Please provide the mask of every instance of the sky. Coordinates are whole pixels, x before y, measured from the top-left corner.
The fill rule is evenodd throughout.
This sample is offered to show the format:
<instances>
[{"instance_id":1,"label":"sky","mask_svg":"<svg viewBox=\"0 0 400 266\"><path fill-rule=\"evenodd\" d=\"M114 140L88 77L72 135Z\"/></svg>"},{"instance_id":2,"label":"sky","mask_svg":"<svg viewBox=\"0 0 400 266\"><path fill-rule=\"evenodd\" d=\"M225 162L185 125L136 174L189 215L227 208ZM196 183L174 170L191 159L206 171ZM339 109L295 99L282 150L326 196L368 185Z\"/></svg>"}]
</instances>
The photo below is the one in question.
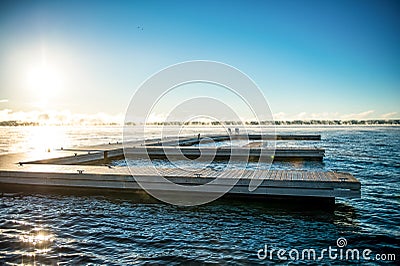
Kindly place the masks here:
<instances>
[{"instance_id":1,"label":"sky","mask_svg":"<svg viewBox=\"0 0 400 266\"><path fill-rule=\"evenodd\" d=\"M220 62L233 66L247 75L258 85L268 102L275 119L281 120L304 119L351 119L400 118L400 4L396 1L357 1L353 0L317 1L68 1L0 1L0 120L47 118L64 119L88 117L96 119L100 117L110 121L123 118L131 98L139 86L152 75L171 65L192 60L208 60ZM186 86L188 95L195 90L192 86ZM216 88L202 89L204 95ZM222 91L217 97L227 98ZM159 115L166 111L160 108Z\"/></svg>"}]
</instances>

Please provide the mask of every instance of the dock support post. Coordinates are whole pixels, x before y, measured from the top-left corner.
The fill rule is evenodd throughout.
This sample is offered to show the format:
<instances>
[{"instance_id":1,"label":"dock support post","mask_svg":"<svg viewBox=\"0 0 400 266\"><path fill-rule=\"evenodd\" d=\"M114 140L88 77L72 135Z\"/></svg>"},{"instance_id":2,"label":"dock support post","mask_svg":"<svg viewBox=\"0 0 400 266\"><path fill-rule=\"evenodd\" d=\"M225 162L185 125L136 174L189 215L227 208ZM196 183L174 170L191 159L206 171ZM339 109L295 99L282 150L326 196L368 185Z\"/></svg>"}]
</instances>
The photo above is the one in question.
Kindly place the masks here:
<instances>
[{"instance_id":1,"label":"dock support post","mask_svg":"<svg viewBox=\"0 0 400 266\"><path fill-rule=\"evenodd\" d=\"M104 151L103 154L104 160L107 160L108 158L108 151Z\"/></svg>"}]
</instances>

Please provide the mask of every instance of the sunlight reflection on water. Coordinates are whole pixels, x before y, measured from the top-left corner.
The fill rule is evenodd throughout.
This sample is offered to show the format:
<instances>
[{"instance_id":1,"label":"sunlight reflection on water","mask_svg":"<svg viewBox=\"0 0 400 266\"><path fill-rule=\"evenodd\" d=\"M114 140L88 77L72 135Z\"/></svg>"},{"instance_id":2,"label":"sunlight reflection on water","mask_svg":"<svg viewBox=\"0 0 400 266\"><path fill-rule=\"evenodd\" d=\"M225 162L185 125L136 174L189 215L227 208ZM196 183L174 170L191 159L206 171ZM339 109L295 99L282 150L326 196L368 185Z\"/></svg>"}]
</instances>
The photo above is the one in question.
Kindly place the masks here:
<instances>
[{"instance_id":1,"label":"sunlight reflection on water","mask_svg":"<svg viewBox=\"0 0 400 266\"><path fill-rule=\"evenodd\" d=\"M330 170L349 172L362 182L362 199L337 199L333 212L311 209L307 205L300 209L295 206L262 202L224 200L201 206L185 208L135 198L127 200L96 196L76 196L40 194L27 195L5 194L0 197L0 263L53 265L58 264L78 265L83 264L98 264L117 265L135 263L160 264L193 264L216 263L257 264L256 251L266 243L282 248L292 247L320 249L335 245L337 237L345 237L353 248L368 248L376 252L392 252L399 249L398 238L400 179L400 132L398 128L372 127L315 127L311 128L278 128L282 132L322 134L322 140L318 145L327 151L323 162L283 162L272 166L281 169ZM36 139L39 145L29 144L31 150L43 151L50 142L56 147L69 143L74 146L121 141L121 128L116 127L100 128L65 128L31 131L33 128L14 128L2 128L0 143L1 152L23 151L29 139ZM217 170L223 168L223 163L213 165ZM57 131L60 135L47 142ZM159 167L165 167L165 163L159 160ZM320 263L332 264L329 260Z\"/></svg>"}]
</instances>

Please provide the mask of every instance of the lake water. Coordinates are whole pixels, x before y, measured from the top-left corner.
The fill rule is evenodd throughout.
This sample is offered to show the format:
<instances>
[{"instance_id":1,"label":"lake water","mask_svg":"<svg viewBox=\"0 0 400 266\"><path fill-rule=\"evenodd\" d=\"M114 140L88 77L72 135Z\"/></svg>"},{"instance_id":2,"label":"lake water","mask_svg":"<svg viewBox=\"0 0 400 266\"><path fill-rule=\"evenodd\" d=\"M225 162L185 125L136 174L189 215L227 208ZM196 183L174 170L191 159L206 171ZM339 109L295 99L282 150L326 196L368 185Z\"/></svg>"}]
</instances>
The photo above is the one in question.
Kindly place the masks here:
<instances>
[{"instance_id":1,"label":"lake water","mask_svg":"<svg viewBox=\"0 0 400 266\"><path fill-rule=\"evenodd\" d=\"M322 134L322 142L309 142L301 145L316 145L326 149L326 156L323 163L281 163L273 167L287 169L294 168L323 171L328 170L349 172L362 182L362 199L338 199L333 210L316 209L311 206L294 206L242 200L221 200L205 205L194 207L180 207L137 199L123 199L112 197L45 194L7 194L0 198L0 264L28 264L55 265L100 264L113 265L148 264L233 264L242 265L275 262L287 263L274 255L272 259L260 260L256 253L264 247L289 250L296 249L300 250L313 248L318 252L330 246L338 248L336 241L340 236L347 240L347 248L363 250L370 249L372 258L377 254L395 254L398 263L399 259L400 219L400 128L395 127L277 127L278 132L289 133ZM67 147L121 141L121 127L2 127L0 137L0 153L21 152L44 152L49 148ZM324 256L322 263L339 265L352 264L358 261L334 259ZM376 264L376 260L360 262L364 264ZM214 132L213 129L201 130L201 133ZM188 131L197 134L199 128ZM300 259L292 263L304 263ZM289 143L278 143L278 145L289 145ZM124 162L113 162L120 166Z\"/></svg>"}]
</instances>

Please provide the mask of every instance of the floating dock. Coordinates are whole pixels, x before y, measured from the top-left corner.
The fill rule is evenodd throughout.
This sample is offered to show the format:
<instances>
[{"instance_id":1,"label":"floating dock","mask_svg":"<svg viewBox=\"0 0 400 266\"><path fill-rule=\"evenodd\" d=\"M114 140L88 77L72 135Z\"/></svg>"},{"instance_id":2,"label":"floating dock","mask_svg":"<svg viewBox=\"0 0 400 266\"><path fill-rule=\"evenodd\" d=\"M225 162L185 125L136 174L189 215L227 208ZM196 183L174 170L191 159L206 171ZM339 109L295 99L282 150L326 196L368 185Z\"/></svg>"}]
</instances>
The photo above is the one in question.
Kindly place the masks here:
<instances>
[{"instance_id":1,"label":"floating dock","mask_svg":"<svg viewBox=\"0 0 400 266\"><path fill-rule=\"evenodd\" d=\"M128 167L113 167L104 163L112 159L123 157L123 151L121 143L108 144L70 149L64 148L59 150L41 154L12 154L0 155L0 188L18 185L37 187L56 187L68 189L80 189L84 188L109 189L124 191L138 191L142 190L130 173ZM349 173L290 170L231 170L217 171L209 169L191 169L194 171L186 171L176 168L157 168L160 174L174 183L189 185L199 185L207 183L217 178L240 179L237 183L226 195L231 196L265 197L269 196L290 197L308 197L330 199L338 197L345 197L356 198L360 197L361 183ZM131 142L129 152L136 152L141 156L146 152L159 156L163 156L162 147L154 146L134 147L141 142ZM144 167L137 167L133 170L135 176L139 176L150 182L160 182L155 180L154 171ZM178 145L180 147L163 147L174 151L182 151L188 155L198 156L199 151L204 152L203 148ZM261 185L253 191L248 191L249 183L252 178L262 179ZM221 157L228 156L232 149L222 148L211 151L220 153ZM295 150L303 152L300 157L304 158L309 150L296 148ZM293 154L293 150L278 150L274 154L283 154L287 152ZM249 149L255 157L260 149ZM170 139L166 141L178 141ZM162 190L162 182L159 186Z\"/></svg>"},{"instance_id":2,"label":"floating dock","mask_svg":"<svg viewBox=\"0 0 400 266\"><path fill-rule=\"evenodd\" d=\"M278 134L274 135L270 134L232 134L230 135L208 135L200 137L190 137L166 139L157 139L147 140L145 146L161 146L159 145L167 146L192 146L200 143L201 142L205 143L215 141L213 142L218 142L234 140L243 140L256 141L254 140L263 141L294 141L298 140L305 141L321 141L321 135L315 135L307 134L309 135L291 134Z\"/></svg>"},{"instance_id":3,"label":"floating dock","mask_svg":"<svg viewBox=\"0 0 400 266\"><path fill-rule=\"evenodd\" d=\"M317 197L327 198L346 197L360 197L360 183L352 176L346 173L324 172L288 171L281 170L259 171L257 178L262 178L264 179L260 186L255 190L250 192L248 188L251 179L246 177L255 173L251 170L232 170L222 171L200 170L189 176L188 172L173 168L166 168L162 169L158 169L163 176L175 183L185 185L199 185L207 183L217 178L242 179L227 193L233 195L247 195ZM125 190L141 190L141 188L136 182L126 167L83 166L25 165L17 169L0 170L0 182L4 187L8 184L14 184L36 186L55 186L69 188L101 188ZM134 174L142 178L146 177L151 182L155 182L153 179L154 175L151 175L152 169L138 167L134 170Z\"/></svg>"},{"instance_id":4,"label":"floating dock","mask_svg":"<svg viewBox=\"0 0 400 266\"><path fill-rule=\"evenodd\" d=\"M216 160L229 160L232 156L232 154L238 154L232 159L239 160L247 156L255 160L259 158L262 152L268 154L272 154L273 159L279 160L292 159L307 159L322 160L324 156L325 150L318 148L276 148L275 150L264 148L239 148L221 147L217 148L209 147L181 147L177 148L173 147L142 147L137 148L131 148L127 150L131 159L135 156L140 158L148 155L151 158L159 158L174 157L184 156L188 158L193 158L195 159L201 156L207 158L213 157ZM243 156L238 155L243 153Z\"/></svg>"},{"instance_id":5,"label":"floating dock","mask_svg":"<svg viewBox=\"0 0 400 266\"><path fill-rule=\"evenodd\" d=\"M268 140L272 141L277 140L321 140L321 135L259 135L254 134L250 135L211 135L200 138L194 137L184 137L178 138L172 137L161 139L153 139L142 141L134 141L124 146L129 148L129 154L130 158L147 158L145 157L155 158L178 157L182 155L193 160L201 155L205 158L213 157L216 160L227 160L235 153L235 159L247 159L237 155L242 154L249 157L250 161L259 159L261 153L270 154L274 160L315 160L322 161L325 154L325 149L314 147L277 147L273 150L270 148L262 146L262 142L257 142L253 140ZM70 152L69 156L64 155L62 158L57 158L31 161L30 163L75 164L81 164L87 162L94 161L124 159L122 143L110 143L108 144L96 145L92 146L75 148L60 148L59 151ZM221 142L231 140L241 140L245 139L253 141L243 147L231 146L210 147L206 146L194 146L200 143L205 144L211 142Z\"/></svg>"},{"instance_id":6,"label":"floating dock","mask_svg":"<svg viewBox=\"0 0 400 266\"><path fill-rule=\"evenodd\" d=\"M278 148L274 150L263 148L233 148L221 147L217 148L209 147L172 147L166 146L162 147L156 146L149 146L145 147L134 147L126 149L129 154L129 159L138 158L147 158L146 156L153 158L180 158L183 154L186 158L195 159L199 157L216 160L228 160L232 157L232 160L239 160L244 159L257 160L260 156L261 152L265 152L265 154L271 154L273 160L315 160L322 161L325 153L325 149L315 148L308 148L304 147L298 148ZM24 162L25 163L60 164L82 164L88 162L105 160L104 162L111 160L123 159L124 155L123 148L105 149L97 149L82 148L68 149L62 149L66 152L70 152L71 155L58 158L54 158ZM237 154L233 157L232 153Z\"/></svg>"}]
</instances>

